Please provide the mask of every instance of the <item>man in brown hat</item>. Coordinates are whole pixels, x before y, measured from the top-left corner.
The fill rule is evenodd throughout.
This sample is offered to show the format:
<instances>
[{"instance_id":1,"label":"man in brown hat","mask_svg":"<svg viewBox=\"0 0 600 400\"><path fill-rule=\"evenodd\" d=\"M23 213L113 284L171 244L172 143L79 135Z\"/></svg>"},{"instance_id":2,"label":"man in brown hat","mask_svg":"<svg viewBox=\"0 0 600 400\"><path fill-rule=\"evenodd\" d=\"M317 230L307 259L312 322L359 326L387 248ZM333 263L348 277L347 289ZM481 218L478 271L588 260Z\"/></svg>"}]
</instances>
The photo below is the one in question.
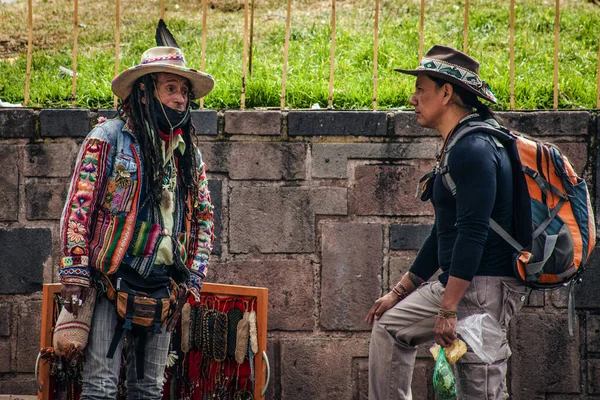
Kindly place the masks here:
<instances>
[{"instance_id":1,"label":"man in brown hat","mask_svg":"<svg viewBox=\"0 0 600 400\"><path fill-rule=\"evenodd\" d=\"M499 351L491 364L485 363L470 349L457 363L457 383L459 400L508 399L505 379L509 349L506 340L506 329L510 320L521 307L528 289L516 279L513 271L510 246L490 226L490 217L508 233L513 232L513 186L511 162L501 143L489 134L476 129L482 122L498 128L493 112L479 98L496 103L496 99L487 83L478 77L479 65L477 61L452 48L436 45L422 59L417 70L396 70L416 77L415 91L410 100L420 126L437 130L445 141L435 169L422 180L422 201L431 199L435 212L435 224L410 269L390 292L377 300L366 317L367 323L373 324L369 355L369 396L371 400L394 399L412 399L411 384L417 346L433 341L446 348L456 340L457 321L470 315L488 313L498 324L498 330L504 339L498 345ZM436 281L427 282L438 270L442 270Z\"/></svg>"},{"instance_id":2,"label":"man in brown hat","mask_svg":"<svg viewBox=\"0 0 600 400\"><path fill-rule=\"evenodd\" d=\"M112 81L112 91L123 100L119 110L119 117L99 124L88 135L81 147L61 221L61 235L63 256L59 272L64 306L76 316L83 303L96 301L86 353L81 399L116 399L123 347L123 337L127 338L127 383L128 399L161 399L165 366L169 350L170 335L166 328L167 310L176 310L173 293L178 291L199 296L213 242L213 217L204 164L193 139L195 130L190 118L190 102L206 95L212 90L214 83L211 76L186 67L183 51L174 47L162 46L149 49L143 54L140 65L127 69ZM151 316L148 330L136 316L136 302L119 303L124 314L118 317L114 300L108 298L112 292L107 287L128 295L127 299L142 298L155 298L157 306L146 310ZM92 286L104 289L105 294L95 298L88 298L88 288Z\"/></svg>"}]
</instances>

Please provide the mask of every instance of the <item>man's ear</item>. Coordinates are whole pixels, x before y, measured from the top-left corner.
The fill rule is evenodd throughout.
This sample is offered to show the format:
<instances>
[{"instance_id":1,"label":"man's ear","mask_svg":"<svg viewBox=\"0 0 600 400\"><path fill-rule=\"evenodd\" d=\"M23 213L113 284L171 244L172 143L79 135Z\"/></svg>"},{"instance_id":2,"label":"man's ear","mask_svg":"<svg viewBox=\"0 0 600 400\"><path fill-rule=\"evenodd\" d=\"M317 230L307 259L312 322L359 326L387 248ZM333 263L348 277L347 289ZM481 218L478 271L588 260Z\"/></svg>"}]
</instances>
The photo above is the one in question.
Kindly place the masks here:
<instances>
[{"instance_id":1,"label":"man's ear","mask_svg":"<svg viewBox=\"0 0 600 400\"><path fill-rule=\"evenodd\" d=\"M445 83L442 88L443 92L444 102L446 104L449 102L452 97L454 93L453 86L449 83Z\"/></svg>"}]
</instances>

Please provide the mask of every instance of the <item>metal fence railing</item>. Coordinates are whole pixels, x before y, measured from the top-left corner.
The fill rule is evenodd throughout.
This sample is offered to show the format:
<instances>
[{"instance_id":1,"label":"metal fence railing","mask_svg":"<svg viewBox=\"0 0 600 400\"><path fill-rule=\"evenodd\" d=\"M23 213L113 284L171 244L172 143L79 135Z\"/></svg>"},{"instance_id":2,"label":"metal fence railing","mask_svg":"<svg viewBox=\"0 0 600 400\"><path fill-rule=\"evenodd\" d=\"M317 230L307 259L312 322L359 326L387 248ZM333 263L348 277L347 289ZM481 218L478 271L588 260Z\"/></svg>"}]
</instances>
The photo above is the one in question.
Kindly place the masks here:
<instances>
[{"instance_id":1,"label":"metal fence railing","mask_svg":"<svg viewBox=\"0 0 600 400\"><path fill-rule=\"evenodd\" d=\"M241 109L245 109L246 91L246 81L247 73L251 73L252 67L252 56L254 29L254 20L255 0L244 0L243 27L243 42L242 75L240 92L241 102ZM560 4L561 0L555 0L553 76L553 108L558 109L559 93ZM515 0L510 0L509 34L510 72L510 109L515 109ZM288 68L288 60L292 7L292 0L287 0L284 54L281 94L281 109L286 109L286 88ZM26 107L30 99L31 64L33 41L33 5L32 0L28 0L28 29L27 62L25 82L24 104ZM331 0L331 38L328 106L332 108L334 88L335 52L336 34L336 0ZM373 89L373 109L377 109L378 48L379 18L380 0L373 0L375 9L374 18L373 62L373 75L372 79ZM75 107L77 88L77 55L78 25L78 0L73 0L73 4L72 95L72 106ZM115 77L119 71L120 19L121 0L116 0L115 19ZM201 68L205 71L206 61L207 17L207 0L202 0L202 35ZM426 8L425 0L420 0L419 37L419 60L423 55L424 27ZM469 18L469 0L464 0L463 47L463 52L468 52ZM599 44L598 61L597 106L600 110L600 46ZM165 14L165 0L161 0L161 19ZM200 100L200 107L204 108L204 99ZM117 101L116 96L114 102L116 107Z\"/></svg>"}]
</instances>

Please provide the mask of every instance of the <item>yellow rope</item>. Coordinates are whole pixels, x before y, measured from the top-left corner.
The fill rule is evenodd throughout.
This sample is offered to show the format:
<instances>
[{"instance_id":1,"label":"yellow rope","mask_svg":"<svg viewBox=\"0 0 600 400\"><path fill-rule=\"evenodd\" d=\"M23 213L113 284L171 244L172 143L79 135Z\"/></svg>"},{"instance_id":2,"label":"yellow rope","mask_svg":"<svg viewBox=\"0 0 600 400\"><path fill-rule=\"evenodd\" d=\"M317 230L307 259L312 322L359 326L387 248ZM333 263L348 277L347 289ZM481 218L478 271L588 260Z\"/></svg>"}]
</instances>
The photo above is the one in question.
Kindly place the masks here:
<instances>
[{"instance_id":1,"label":"yellow rope","mask_svg":"<svg viewBox=\"0 0 600 400\"><path fill-rule=\"evenodd\" d=\"M421 0L420 7L420 12L419 33L419 63L422 58L423 56L424 30L424 18L425 4L425 0Z\"/></svg>"},{"instance_id":2,"label":"yellow rope","mask_svg":"<svg viewBox=\"0 0 600 400\"><path fill-rule=\"evenodd\" d=\"M509 41L510 63L510 108L512 111L515 107L515 71L514 38L514 25L515 23L514 18L515 4L515 0L510 0L510 26Z\"/></svg>"},{"instance_id":3,"label":"yellow rope","mask_svg":"<svg viewBox=\"0 0 600 400\"><path fill-rule=\"evenodd\" d=\"M555 110L558 109L558 91L559 87L558 83L559 69L558 61L559 51L559 42L560 20L560 0L556 0L555 17L555 25L554 34L555 38L554 49L554 103L553 105Z\"/></svg>"},{"instance_id":4,"label":"yellow rope","mask_svg":"<svg viewBox=\"0 0 600 400\"><path fill-rule=\"evenodd\" d=\"M331 41L330 64L330 74L329 87L328 108L332 108L333 97L334 79L334 70L335 48L335 31L336 9L336 0L332 0L332 4L331 27L332 31L331 36Z\"/></svg>"},{"instance_id":5,"label":"yellow rope","mask_svg":"<svg viewBox=\"0 0 600 400\"><path fill-rule=\"evenodd\" d=\"M115 63L114 76L116 77L119 72L119 57L120 35L120 0L116 0L115 23L116 21L115 30ZM114 106L116 110L118 103L118 98L115 94L114 99Z\"/></svg>"},{"instance_id":6,"label":"yellow rope","mask_svg":"<svg viewBox=\"0 0 600 400\"><path fill-rule=\"evenodd\" d=\"M244 0L244 13L243 36L243 45L242 68L242 79L241 102L241 110L245 109L246 82L246 65L248 50L248 0Z\"/></svg>"},{"instance_id":7,"label":"yellow rope","mask_svg":"<svg viewBox=\"0 0 600 400\"><path fill-rule=\"evenodd\" d=\"M282 110L285 109L286 97L287 67L288 67L288 56L290 35L291 13L291 0L288 0L287 5L286 28L284 50L284 62L282 76L282 90L280 107Z\"/></svg>"},{"instance_id":8,"label":"yellow rope","mask_svg":"<svg viewBox=\"0 0 600 400\"><path fill-rule=\"evenodd\" d=\"M207 0L202 0L202 14L203 12L202 21L202 31L201 64L201 71L205 73L206 47L207 25ZM200 100L200 109L204 109L204 99L203 96Z\"/></svg>"},{"instance_id":9,"label":"yellow rope","mask_svg":"<svg viewBox=\"0 0 600 400\"><path fill-rule=\"evenodd\" d=\"M378 38L379 16L379 0L375 0L375 12L374 35L374 50L373 73L373 110L376 111L377 109L377 89L378 67Z\"/></svg>"},{"instance_id":10,"label":"yellow rope","mask_svg":"<svg viewBox=\"0 0 600 400\"><path fill-rule=\"evenodd\" d=\"M72 55L73 61L72 92L72 107L74 108L76 105L76 87L77 65L77 53L78 31L78 0L74 0L74 21L73 44L73 48Z\"/></svg>"},{"instance_id":11,"label":"yellow rope","mask_svg":"<svg viewBox=\"0 0 600 400\"><path fill-rule=\"evenodd\" d=\"M469 0L465 0L464 20L463 31L463 52L467 54L468 33L469 8Z\"/></svg>"},{"instance_id":12,"label":"yellow rope","mask_svg":"<svg viewBox=\"0 0 600 400\"><path fill-rule=\"evenodd\" d=\"M30 89L31 68L32 56L32 52L33 30L33 24L32 11L33 7L32 0L28 0L28 35L27 58L26 77L24 99L24 106L28 106L27 105L29 101Z\"/></svg>"}]
</instances>

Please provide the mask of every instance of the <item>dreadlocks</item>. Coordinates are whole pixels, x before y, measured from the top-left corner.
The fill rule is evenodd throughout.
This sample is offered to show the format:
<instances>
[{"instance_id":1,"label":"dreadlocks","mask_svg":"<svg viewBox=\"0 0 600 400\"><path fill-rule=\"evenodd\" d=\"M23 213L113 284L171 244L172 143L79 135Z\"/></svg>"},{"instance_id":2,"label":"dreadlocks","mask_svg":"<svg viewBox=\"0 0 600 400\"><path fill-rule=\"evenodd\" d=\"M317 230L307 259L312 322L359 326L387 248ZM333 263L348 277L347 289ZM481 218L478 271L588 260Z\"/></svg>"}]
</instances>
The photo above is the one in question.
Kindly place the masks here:
<instances>
[{"instance_id":1,"label":"dreadlocks","mask_svg":"<svg viewBox=\"0 0 600 400\"><path fill-rule=\"evenodd\" d=\"M129 117L133 133L140 146L143 161L146 172L143 183L145 194L153 204L161 204L163 183L166 177L166 172L163 167L162 142L159 133L159 128L156 116L151 110L155 91L155 80L152 74L146 74L138 79L133 86L131 93L119 108L119 114L121 118ZM198 197L198 163L193 138L195 134L195 128L190 120L186 125L182 126L182 137L186 143L184 155L177 155L179 163L179 170L178 179L192 196L192 205L196 204ZM188 107L191 100L188 97Z\"/></svg>"}]
</instances>

